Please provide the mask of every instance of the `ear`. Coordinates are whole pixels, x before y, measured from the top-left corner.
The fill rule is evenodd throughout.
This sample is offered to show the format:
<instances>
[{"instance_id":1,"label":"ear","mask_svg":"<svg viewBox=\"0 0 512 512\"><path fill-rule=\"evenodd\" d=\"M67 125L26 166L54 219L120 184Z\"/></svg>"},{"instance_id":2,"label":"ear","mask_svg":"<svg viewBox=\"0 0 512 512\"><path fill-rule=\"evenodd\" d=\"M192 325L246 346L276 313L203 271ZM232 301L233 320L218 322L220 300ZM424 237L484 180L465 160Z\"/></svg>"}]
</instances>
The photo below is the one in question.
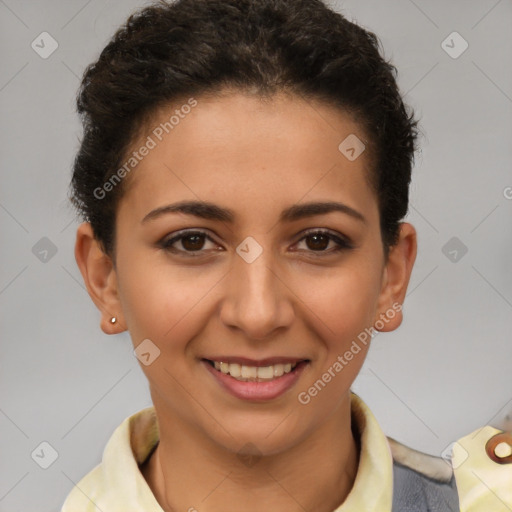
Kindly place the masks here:
<instances>
[{"instance_id":1,"label":"ear","mask_svg":"<svg viewBox=\"0 0 512 512\"><path fill-rule=\"evenodd\" d=\"M383 272L382 286L377 309L377 315L374 320L374 328L378 331L392 331L399 327L403 320L402 309L402 305L404 301L413 266L416 258L417 250L417 235L414 226L408 223L401 223L398 242L390 248L388 259Z\"/></svg>"},{"instance_id":2,"label":"ear","mask_svg":"<svg viewBox=\"0 0 512 512\"><path fill-rule=\"evenodd\" d=\"M95 237L90 223L85 222L78 227L75 246L75 257L89 295L101 313L100 328L107 334L116 334L126 330L125 322L122 311L118 293L116 272L111 258L105 254ZM116 323L111 322L112 317L116 317Z\"/></svg>"}]
</instances>

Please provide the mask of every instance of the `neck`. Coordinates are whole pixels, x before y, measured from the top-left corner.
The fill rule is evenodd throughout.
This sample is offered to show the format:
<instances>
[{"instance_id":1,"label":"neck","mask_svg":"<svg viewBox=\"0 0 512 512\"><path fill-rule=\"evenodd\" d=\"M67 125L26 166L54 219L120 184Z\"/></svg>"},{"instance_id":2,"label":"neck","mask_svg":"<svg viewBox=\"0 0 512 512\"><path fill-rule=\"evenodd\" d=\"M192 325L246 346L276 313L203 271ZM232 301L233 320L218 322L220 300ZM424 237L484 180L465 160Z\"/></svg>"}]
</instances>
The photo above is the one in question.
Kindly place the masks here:
<instances>
[{"instance_id":1,"label":"neck","mask_svg":"<svg viewBox=\"0 0 512 512\"><path fill-rule=\"evenodd\" d=\"M277 511L286 510L290 512L309 510L320 512L332 512L345 500L354 483L359 460L359 446L351 430L350 399L348 395L341 407L318 430L292 449L278 454L246 459L242 465L239 455L221 447L209 446L208 440L198 438L198 431L180 426L176 418L158 415L158 408L155 402L161 437L158 446L140 470L164 512L182 510L193 512L225 512L227 504L242 504L245 512Z\"/></svg>"}]
</instances>

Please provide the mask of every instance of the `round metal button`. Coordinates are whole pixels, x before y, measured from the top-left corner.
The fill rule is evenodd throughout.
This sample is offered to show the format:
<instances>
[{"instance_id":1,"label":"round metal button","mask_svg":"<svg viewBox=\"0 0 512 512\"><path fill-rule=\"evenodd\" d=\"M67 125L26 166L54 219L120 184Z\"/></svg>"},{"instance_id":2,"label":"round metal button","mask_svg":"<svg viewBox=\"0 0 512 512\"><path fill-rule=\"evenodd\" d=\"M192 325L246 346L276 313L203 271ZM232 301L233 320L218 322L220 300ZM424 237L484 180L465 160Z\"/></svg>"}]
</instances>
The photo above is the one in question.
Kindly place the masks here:
<instances>
[{"instance_id":1,"label":"round metal button","mask_svg":"<svg viewBox=\"0 0 512 512\"><path fill-rule=\"evenodd\" d=\"M512 463L512 432L502 432L490 438L487 442L485 448L490 459L499 464L505 464Z\"/></svg>"}]
</instances>

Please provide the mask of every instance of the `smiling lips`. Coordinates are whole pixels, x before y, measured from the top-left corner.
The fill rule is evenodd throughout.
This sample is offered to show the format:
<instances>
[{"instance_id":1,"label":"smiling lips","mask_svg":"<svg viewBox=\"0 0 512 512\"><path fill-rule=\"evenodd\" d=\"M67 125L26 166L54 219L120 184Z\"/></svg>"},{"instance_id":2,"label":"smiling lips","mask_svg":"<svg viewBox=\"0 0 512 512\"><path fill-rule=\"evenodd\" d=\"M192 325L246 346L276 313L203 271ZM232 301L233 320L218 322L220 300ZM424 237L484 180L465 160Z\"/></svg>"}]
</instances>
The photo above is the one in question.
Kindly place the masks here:
<instances>
[{"instance_id":1,"label":"smiling lips","mask_svg":"<svg viewBox=\"0 0 512 512\"><path fill-rule=\"evenodd\" d=\"M228 374L235 379L239 381L250 382L257 382L270 381L285 374L289 373L296 367L297 363L290 363L290 362L283 364L280 363L266 366L256 366L242 365L238 363L232 363L213 361L215 369L227 375Z\"/></svg>"},{"instance_id":2,"label":"smiling lips","mask_svg":"<svg viewBox=\"0 0 512 512\"><path fill-rule=\"evenodd\" d=\"M309 359L282 357L276 357L259 360L228 356L217 356L202 360L205 367L220 385L225 390L239 399L258 402L272 400L277 398L293 387L309 363Z\"/></svg>"}]
</instances>

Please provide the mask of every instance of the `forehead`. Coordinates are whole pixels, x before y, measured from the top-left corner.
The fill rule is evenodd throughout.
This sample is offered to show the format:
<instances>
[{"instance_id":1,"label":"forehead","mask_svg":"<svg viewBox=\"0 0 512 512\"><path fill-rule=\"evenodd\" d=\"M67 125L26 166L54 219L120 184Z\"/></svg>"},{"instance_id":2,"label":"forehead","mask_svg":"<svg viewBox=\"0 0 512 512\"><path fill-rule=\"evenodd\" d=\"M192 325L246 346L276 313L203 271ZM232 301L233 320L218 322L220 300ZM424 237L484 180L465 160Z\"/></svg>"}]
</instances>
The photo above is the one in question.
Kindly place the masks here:
<instances>
[{"instance_id":1,"label":"forehead","mask_svg":"<svg viewBox=\"0 0 512 512\"><path fill-rule=\"evenodd\" d=\"M249 208L258 208L259 214L278 204L293 204L301 201L324 200L342 200L350 206L371 210L376 210L376 200L368 182L371 160L368 142L362 128L348 113L319 102L307 101L300 97L281 94L266 99L241 93L234 93L218 97L184 98L160 109L149 119L139 140L131 147L132 152L144 146L152 147L140 160L129 177L123 202L139 212L170 202L185 199L206 200L233 205L232 209L237 210L237 205L248 215L254 214ZM346 153L346 148L355 144L356 151L363 151L356 159L349 158L353 153Z\"/></svg>"}]
</instances>

